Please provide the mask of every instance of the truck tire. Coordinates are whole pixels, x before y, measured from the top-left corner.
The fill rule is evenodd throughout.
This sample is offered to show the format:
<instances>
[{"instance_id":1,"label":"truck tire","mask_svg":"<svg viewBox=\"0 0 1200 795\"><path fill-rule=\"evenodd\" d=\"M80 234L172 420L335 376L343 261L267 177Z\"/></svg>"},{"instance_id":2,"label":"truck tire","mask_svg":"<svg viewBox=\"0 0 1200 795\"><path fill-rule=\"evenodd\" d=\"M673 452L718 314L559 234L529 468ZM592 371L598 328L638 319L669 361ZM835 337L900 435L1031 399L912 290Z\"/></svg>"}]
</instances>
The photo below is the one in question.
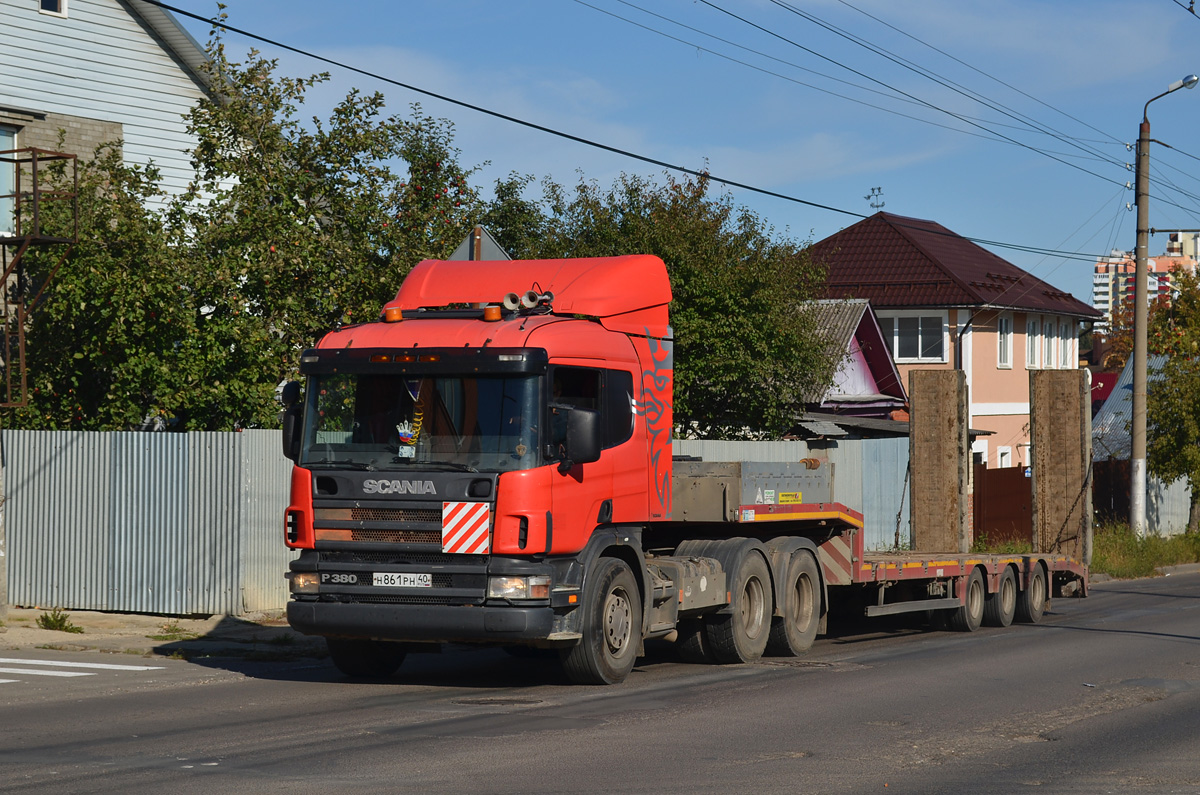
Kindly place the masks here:
<instances>
[{"instance_id":1,"label":"truck tire","mask_svg":"<svg viewBox=\"0 0 1200 795\"><path fill-rule=\"evenodd\" d=\"M582 638L579 643L561 652L563 669L570 680L577 684L618 684L626 678L634 666L642 639L642 604L635 577L626 562L615 558L599 558L588 578L585 594Z\"/></svg>"},{"instance_id":2,"label":"truck tire","mask_svg":"<svg viewBox=\"0 0 1200 795\"><path fill-rule=\"evenodd\" d=\"M789 562L783 589L782 615L773 618L765 653L772 656L800 656L812 646L817 633L820 616L820 581L817 565L812 555L806 552L796 552Z\"/></svg>"},{"instance_id":3,"label":"truck tire","mask_svg":"<svg viewBox=\"0 0 1200 795\"><path fill-rule=\"evenodd\" d=\"M1006 566L1000 577L996 591L987 595L985 602L984 617L984 623L989 626L998 627L1008 627L1012 622L1015 615L1018 600L1016 578L1012 568Z\"/></svg>"},{"instance_id":4,"label":"truck tire","mask_svg":"<svg viewBox=\"0 0 1200 795\"><path fill-rule=\"evenodd\" d=\"M751 662L760 658L764 653L769 636L773 607L770 571L763 557L756 550L746 549L730 579L731 613L718 613L707 617L705 624L708 646L716 662L726 664Z\"/></svg>"},{"instance_id":5,"label":"truck tire","mask_svg":"<svg viewBox=\"0 0 1200 795\"><path fill-rule=\"evenodd\" d=\"M695 664L709 664L715 662L707 641L703 618L682 619L677 626L678 636L676 644L679 656L685 662Z\"/></svg>"},{"instance_id":6,"label":"truck tire","mask_svg":"<svg viewBox=\"0 0 1200 795\"><path fill-rule=\"evenodd\" d=\"M1023 623L1031 623L1036 624L1040 622L1045 610L1047 591L1045 568L1039 563L1034 566L1029 576L1026 588L1019 595L1016 605L1016 620Z\"/></svg>"},{"instance_id":7,"label":"truck tire","mask_svg":"<svg viewBox=\"0 0 1200 795\"><path fill-rule=\"evenodd\" d=\"M950 627L957 631L972 632L978 629L982 622L984 611L986 590L983 576L978 568L974 568L967 579L965 601L963 605L949 612Z\"/></svg>"},{"instance_id":8,"label":"truck tire","mask_svg":"<svg viewBox=\"0 0 1200 795\"><path fill-rule=\"evenodd\" d=\"M386 678L395 673L405 659L406 653L399 644L373 640L336 638L326 637L326 643L331 659L340 672L347 676L355 678Z\"/></svg>"}]
</instances>

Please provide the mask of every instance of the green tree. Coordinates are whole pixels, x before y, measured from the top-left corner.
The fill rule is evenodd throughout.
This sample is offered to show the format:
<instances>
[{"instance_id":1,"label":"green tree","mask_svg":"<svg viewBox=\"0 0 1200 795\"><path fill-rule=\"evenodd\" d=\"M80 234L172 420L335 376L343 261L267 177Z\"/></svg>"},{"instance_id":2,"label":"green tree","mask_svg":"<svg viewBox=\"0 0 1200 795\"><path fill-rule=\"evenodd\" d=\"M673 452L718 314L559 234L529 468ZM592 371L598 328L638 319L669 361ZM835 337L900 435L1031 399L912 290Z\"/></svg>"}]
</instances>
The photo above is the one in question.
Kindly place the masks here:
<instances>
[{"instance_id":1,"label":"green tree","mask_svg":"<svg viewBox=\"0 0 1200 795\"><path fill-rule=\"evenodd\" d=\"M1149 382L1147 398L1147 463L1150 472L1166 483L1185 477L1192 492L1187 532L1192 535L1200 530L1200 283L1195 274L1180 272L1176 281L1177 292L1173 295L1171 304L1154 313L1148 325L1148 346L1151 352L1166 355L1165 363Z\"/></svg>"},{"instance_id":2,"label":"green tree","mask_svg":"<svg viewBox=\"0 0 1200 795\"><path fill-rule=\"evenodd\" d=\"M30 385L28 406L13 411L7 421L11 427L90 430L131 428L165 409L164 397L172 391L170 365L173 341L189 334L190 316L176 276L178 261L160 212L148 208L162 198L155 169L125 166L118 144L103 146L79 165L79 243L32 247L22 261L27 277L17 291L30 303L44 287L40 300L30 306L26 345ZM70 234L69 202L43 201L43 228L50 234ZM64 189L73 184L62 160L51 167L48 186Z\"/></svg>"},{"instance_id":3,"label":"green tree","mask_svg":"<svg viewBox=\"0 0 1200 795\"><path fill-rule=\"evenodd\" d=\"M673 293L675 420L683 433L727 437L781 433L791 426L803 393L815 383L829 383L835 364L825 349L805 301L817 297L825 275L806 255L804 244L776 235L775 230L749 209L735 206L728 195L712 196L708 177L672 179L661 185L637 176L623 175L607 190L583 179L570 191L550 181L543 183L542 218L537 217L529 202L519 198L528 178L513 177L497 186L497 197L507 199L500 212L493 208L486 217L499 242L515 257L579 257L645 253L660 256L668 267Z\"/></svg>"},{"instance_id":4,"label":"green tree","mask_svg":"<svg viewBox=\"0 0 1200 795\"><path fill-rule=\"evenodd\" d=\"M211 96L198 104L187 121L197 143L192 155L195 178L185 195L164 197L156 170L125 167L116 145L81 164L81 239L58 270L29 329L29 362L35 385L30 407L13 413L9 425L32 428L125 430L157 418L178 430L218 430L277 424L276 385L297 372L299 353L336 325L373 320L412 266L423 258L448 256L479 215L481 204L453 145L453 126L413 108L410 118L385 117L383 97L351 91L326 121L299 122L306 92L326 77L298 79L276 76L276 63L252 52L245 64L229 61L218 36L208 45ZM63 249L46 248L27 257L31 286L45 283Z\"/></svg>"},{"instance_id":5,"label":"green tree","mask_svg":"<svg viewBox=\"0 0 1200 795\"><path fill-rule=\"evenodd\" d=\"M307 91L328 77L324 74L301 79L274 76L277 63L252 52L245 64L229 62L218 39L208 49L213 96L201 101L189 117L189 130L198 141L192 157L197 176L191 190L176 203L172 217L184 236L200 312L194 323L206 332L188 341L177 411L185 428L227 428L231 422L272 425L277 408L273 391L280 380L296 375L299 353L337 324L374 320L413 264L425 258L447 256L469 229L481 206L476 191L467 184L471 173L458 165L451 124L423 115L416 105L411 118L385 117L383 96L353 91L335 107L329 120L301 124L299 114ZM396 161L407 165L407 174L390 168Z\"/></svg>"}]
</instances>

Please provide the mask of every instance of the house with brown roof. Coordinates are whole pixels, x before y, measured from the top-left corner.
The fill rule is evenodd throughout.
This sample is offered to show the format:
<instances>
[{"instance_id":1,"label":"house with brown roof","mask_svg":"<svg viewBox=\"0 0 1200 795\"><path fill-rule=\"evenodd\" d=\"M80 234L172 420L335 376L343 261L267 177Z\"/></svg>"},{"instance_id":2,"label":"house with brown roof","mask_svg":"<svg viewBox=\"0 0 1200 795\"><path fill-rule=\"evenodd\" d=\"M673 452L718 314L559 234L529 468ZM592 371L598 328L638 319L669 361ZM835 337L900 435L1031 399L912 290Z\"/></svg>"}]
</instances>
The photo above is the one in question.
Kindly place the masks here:
<instances>
[{"instance_id":1,"label":"house with brown roof","mask_svg":"<svg viewBox=\"0 0 1200 795\"><path fill-rule=\"evenodd\" d=\"M1097 320L1102 313L935 222L880 212L812 245L811 256L828 268L827 297L868 299L903 380L912 369L963 369L967 377L970 427L993 432L976 438L971 447L977 460L993 467L1029 465L1029 370L1049 368L1077 369L1079 323Z\"/></svg>"}]
</instances>

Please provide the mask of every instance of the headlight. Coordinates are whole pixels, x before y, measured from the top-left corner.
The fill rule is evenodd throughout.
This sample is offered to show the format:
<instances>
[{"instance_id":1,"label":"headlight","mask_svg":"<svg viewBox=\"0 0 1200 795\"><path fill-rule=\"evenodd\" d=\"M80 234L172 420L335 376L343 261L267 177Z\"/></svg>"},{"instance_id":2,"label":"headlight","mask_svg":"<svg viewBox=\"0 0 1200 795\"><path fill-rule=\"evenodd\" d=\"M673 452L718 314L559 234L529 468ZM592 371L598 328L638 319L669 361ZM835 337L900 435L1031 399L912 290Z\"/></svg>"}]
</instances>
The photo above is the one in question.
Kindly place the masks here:
<instances>
[{"instance_id":1,"label":"headlight","mask_svg":"<svg viewBox=\"0 0 1200 795\"><path fill-rule=\"evenodd\" d=\"M518 600L540 600L549 599L550 579L549 575L537 575L533 576L494 576L489 578L488 591L488 598Z\"/></svg>"},{"instance_id":2,"label":"headlight","mask_svg":"<svg viewBox=\"0 0 1200 795\"><path fill-rule=\"evenodd\" d=\"M319 587L319 574L315 572L293 572L290 576L290 589L292 594L314 594L318 593Z\"/></svg>"}]
</instances>

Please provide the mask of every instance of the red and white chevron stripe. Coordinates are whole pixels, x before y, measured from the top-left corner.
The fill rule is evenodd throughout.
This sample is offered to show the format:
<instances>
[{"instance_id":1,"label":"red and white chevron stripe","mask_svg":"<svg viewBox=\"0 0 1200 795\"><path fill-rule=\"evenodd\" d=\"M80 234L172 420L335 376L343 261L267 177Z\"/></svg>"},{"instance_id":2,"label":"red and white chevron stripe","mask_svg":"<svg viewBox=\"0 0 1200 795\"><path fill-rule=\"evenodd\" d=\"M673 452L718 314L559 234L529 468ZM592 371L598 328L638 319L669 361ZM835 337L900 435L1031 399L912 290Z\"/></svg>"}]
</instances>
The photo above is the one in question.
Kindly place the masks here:
<instances>
[{"instance_id":1,"label":"red and white chevron stripe","mask_svg":"<svg viewBox=\"0 0 1200 795\"><path fill-rule=\"evenodd\" d=\"M447 553L470 554L488 554L490 547L490 507L488 503L466 502L443 502L442 517L442 552Z\"/></svg>"},{"instance_id":2,"label":"red and white chevron stripe","mask_svg":"<svg viewBox=\"0 0 1200 795\"><path fill-rule=\"evenodd\" d=\"M827 540L818 547L819 555L822 566L824 577L827 583L833 585L845 585L853 583L852 563L853 565L852 535L837 535Z\"/></svg>"}]
</instances>

